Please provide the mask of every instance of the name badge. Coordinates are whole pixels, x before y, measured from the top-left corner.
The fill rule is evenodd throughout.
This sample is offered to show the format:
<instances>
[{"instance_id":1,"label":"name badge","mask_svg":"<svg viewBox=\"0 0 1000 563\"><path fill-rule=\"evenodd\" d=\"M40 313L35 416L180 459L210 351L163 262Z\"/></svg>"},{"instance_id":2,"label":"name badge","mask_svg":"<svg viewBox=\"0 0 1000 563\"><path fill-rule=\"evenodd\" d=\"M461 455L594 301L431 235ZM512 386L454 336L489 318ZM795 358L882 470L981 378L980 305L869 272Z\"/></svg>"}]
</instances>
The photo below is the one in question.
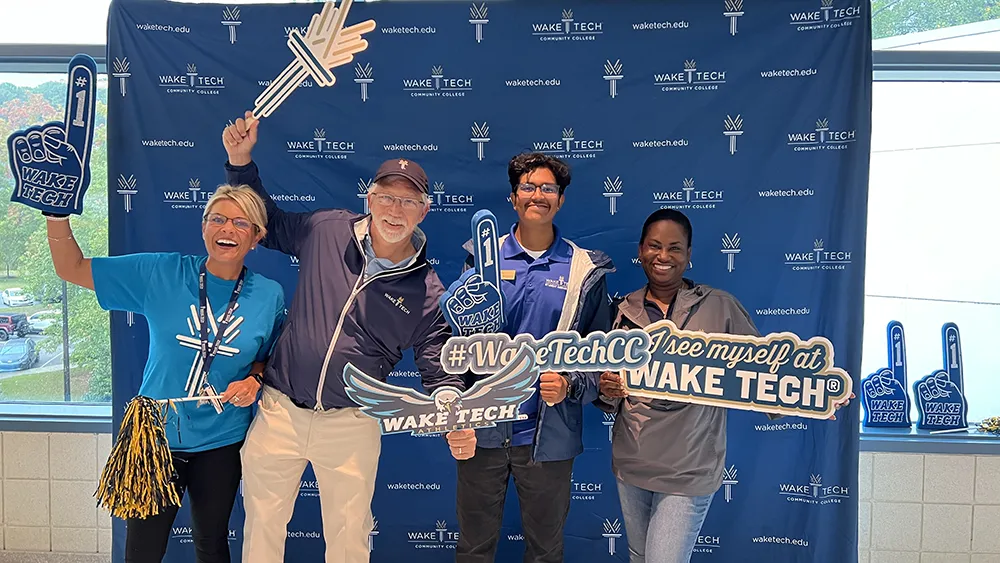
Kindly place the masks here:
<instances>
[{"instance_id":1,"label":"name badge","mask_svg":"<svg viewBox=\"0 0 1000 563\"><path fill-rule=\"evenodd\" d=\"M515 280L516 272L515 270L501 270L501 279L507 281L511 281Z\"/></svg>"}]
</instances>

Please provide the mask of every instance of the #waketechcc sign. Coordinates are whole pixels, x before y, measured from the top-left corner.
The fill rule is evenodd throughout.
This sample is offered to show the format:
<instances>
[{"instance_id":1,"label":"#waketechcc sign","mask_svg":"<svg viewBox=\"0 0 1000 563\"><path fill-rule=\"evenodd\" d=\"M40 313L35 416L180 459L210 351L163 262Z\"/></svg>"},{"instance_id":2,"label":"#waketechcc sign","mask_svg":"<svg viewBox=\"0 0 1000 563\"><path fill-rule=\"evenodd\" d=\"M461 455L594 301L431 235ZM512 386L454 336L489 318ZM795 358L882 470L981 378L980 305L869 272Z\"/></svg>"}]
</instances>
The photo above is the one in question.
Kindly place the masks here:
<instances>
[{"instance_id":1,"label":"#waketechcc sign","mask_svg":"<svg viewBox=\"0 0 1000 563\"><path fill-rule=\"evenodd\" d=\"M591 333L584 338L575 332L553 332L538 340L529 335L520 335L512 339L506 334L480 334L450 338L442 351L441 361L445 371L456 374L470 372L478 374L496 373L526 347L534 352L534 365L540 371L575 371L592 372L613 371L621 373L628 393L635 396L810 418L826 419L835 413L837 403L849 397L853 387L851 378L844 370L834 367L834 349L828 339L818 336L805 341L791 333L776 333L759 337L680 330L669 319L638 329Z\"/></svg>"}]
</instances>

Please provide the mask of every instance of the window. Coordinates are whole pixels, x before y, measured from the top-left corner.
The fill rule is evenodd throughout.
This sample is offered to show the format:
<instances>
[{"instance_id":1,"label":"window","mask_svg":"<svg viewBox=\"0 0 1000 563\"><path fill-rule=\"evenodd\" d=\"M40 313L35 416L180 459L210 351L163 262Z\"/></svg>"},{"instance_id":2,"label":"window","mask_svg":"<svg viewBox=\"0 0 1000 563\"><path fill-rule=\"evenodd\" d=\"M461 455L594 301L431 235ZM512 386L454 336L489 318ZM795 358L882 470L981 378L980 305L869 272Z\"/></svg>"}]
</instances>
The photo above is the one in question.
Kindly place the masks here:
<instances>
[{"instance_id":1,"label":"window","mask_svg":"<svg viewBox=\"0 0 1000 563\"><path fill-rule=\"evenodd\" d=\"M902 47L921 50L938 50L943 46L936 38L941 35L952 37L961 36L966 38L958 42L947 42L947 50L971 51L1000 50L1000 46L996 42L997 36L993 38L992 48L984 48L980 35L991 29L1000 29L1000 0L872 0L872 13L873 49L878 50Z\"/></svg>"},{"instance_id":2,"label":"window","mask_svg":"<svg viewBox=\"0 0 1000 563\"><path fill-rule=\"evenodd\" d=\"M100 308L92 291L63 283L54 273L49 252L44 220L38 212L25 206L7 201L0 203L0 328L0 402L40 402L59 401L111 403L109 317ZM66 91L66 74L22 74L0 73L0 135L4 140L14 131L30 126L63 119ZM102 74L98 87L97 126L91 160L91 183L86 195L86 213L73 219L75 235L86 256L107 255L108 238L106 159L107 76ZM0 164L0 193L11 194L13 183L7 156L3 155Z\"/></svg>"},{"instance_id":3,"label":"window","mask_svg":"<svg viewBox=\"0 0 1000 563\"><path fill-rule=\"evenodd\" d=\"M1000 268L996 268L992 238L1000 196L997 187L996 163L1000 161L1000 113L991 110L1000 98L1000 82L876 82L874 86L872 151L868 218L863 376L888 366L887 324L893 320L902 322L905 334L907 375L911 399L917 401L911 387L916 380L944 368L941 325L953 321L959 328L969 423L1000 414L1000 381L994 375L1000 366L994 356L995 335L1000 333ZM911 417L916 422L915 405Z\"/></svg>"},{"instance_id":4,"label":"window","mask_svg":"<svg viewBox=\"0 0 1000 563\"><path fill-rule=\"evenodd\" d=\"M102 44L106 42L106 29L108 9L112 0L33 0L29 2L4 2L3 16L0 20L0 37L3 37L3 43L14 44Z\"/></svg>"}]
</instances>

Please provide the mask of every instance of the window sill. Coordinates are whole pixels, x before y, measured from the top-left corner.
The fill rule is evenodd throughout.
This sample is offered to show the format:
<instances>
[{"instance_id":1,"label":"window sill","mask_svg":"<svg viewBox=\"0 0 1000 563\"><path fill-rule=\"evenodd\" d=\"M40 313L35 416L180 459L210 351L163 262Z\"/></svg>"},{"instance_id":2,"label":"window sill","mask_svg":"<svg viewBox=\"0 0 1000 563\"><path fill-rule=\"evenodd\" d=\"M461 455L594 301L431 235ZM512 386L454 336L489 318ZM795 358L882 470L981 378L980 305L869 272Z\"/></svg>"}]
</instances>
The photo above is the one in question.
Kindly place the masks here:
<instances>
[{"instance_id":1,"label":"window sill","mask_svg":"<svg viewBox=\"0 0 1000 563\"><path fill-rule=\"evenodd\" d=\"M1000 437L971 428L968 432L958 432L947 434L930 434L930 431L916 429L915 425L910 428L867 428L860 425L860 451L875 452L946 454L987 455L1000 455Z\"/></svg>"},{"instance_id":2,"label":"window sill","mask_svg":"<svg viewBox=\"0 0 1000 563\"><path fill-rule=\"evenodd\" d=\"M53 403L0 403L0 431L33 432L94 433L112 433L112 412L110 404L63 403L51 402Z\"/></svg>"}]
</instances>

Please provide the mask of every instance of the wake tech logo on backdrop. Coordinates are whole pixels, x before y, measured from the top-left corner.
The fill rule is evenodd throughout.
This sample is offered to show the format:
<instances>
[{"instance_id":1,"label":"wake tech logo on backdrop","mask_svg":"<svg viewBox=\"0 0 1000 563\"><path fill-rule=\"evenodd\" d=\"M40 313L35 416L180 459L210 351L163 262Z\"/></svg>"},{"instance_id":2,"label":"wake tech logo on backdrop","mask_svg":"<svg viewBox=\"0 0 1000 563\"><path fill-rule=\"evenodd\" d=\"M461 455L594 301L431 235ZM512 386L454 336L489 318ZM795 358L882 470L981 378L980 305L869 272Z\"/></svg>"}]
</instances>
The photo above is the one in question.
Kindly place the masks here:
<instances>
[{"instance_id":1,"label":"wake tech logo on backdrop","mask_svg":"<svg viewBox=\"0 0 1000 563\"><path fill-rule=\"evenodd\" d=\"M824 484L822 474L811 474L808 483L781 483L778 487L780 495L785 497L788 502L797 502L815 505L841 504L844 499L850 499L850 492L848 487L840 484Z\"/></svg>"},{"instance_id":2,"label":"wake tech logo on backdrop","mask_svg":"<svg viewBox=\"0 0 1000 563\"><path fill-rule=\"evenodd\" d=\"M193 544L193 529L189 526L177 526L171 528L171 539L181 544ZM228 534L228 541L233 542L237 540L237 534L235 529L229 529Z\"/></svg>"},{"instance_id":3,"label":"wake tech logo on backdrop","mask_svg":"<svg viewBox=\"0 0 1000 563\"><path fill-rule=\"evenodd\" d=\"M714 209L724 202L724 190L697 189L694 178L684 178L681 188L671 191L653 192L654 204L663 209Z\"/></svg>"},{"instance_id":4,"label":"wake tech logo on backdrop","mask_svg":"<svg viewBox=\"0 0 1000 563\"><path fill-rule=\"evenodd\" d=\"M473 3L470 9L468 22L475 28L476 43L482 43L484 36L484 26L489 23L488 14L488 7L485 2L478 4Z\"/></svg>"},{"instance_id":5,"label":"wake tech logo on backdrop","mask_svg":"<svg viewBox=\"0 0 1000 563\"><path fill-rule=\"evenodd\" d=\"M858 3L862 0L854 0L854 4L844 0L811 0L817 8L811 10L797 11L789 14L789 23L795 27L797 31L807 31L842 28L851 26L861 18L862 8Z\"/></svg>"},{"instance_id":6,"label":"wake tech logo on backdrop","mask_svg":"<svg viewBox=\"0 0 1000 563\"><path fill-rule=\"evenodd\" d=\"M433 530L423 530L409 531L406 533L408 542L413 549L455 549L458 542L459 532L449 530L446 520L437 520Z\"/></svg>"},{"instance_id":7,"label":"wake tech logo on backdrop","mask_svg":"<svg viewBox=\"0 0 1000 563\"><path fill-rule=\"evenodd\" d=\"M200 70L198 64L192 62L187 64L183 71L178 72L177 69L171 69L166 72L159 73L157 77L159 85L167 94L176 95L220 95L225 88L225 76L205 71L204 65Z\"/></svg>"},{"instance_id":8,"label":"wake tech logo on backdrop","mask_svg":"<svg viewBox=\"0 0 1000 563\"><path fill-rule=\"evenodd\" d=\"M826 118L816 119L814 130L791 132L787 134L787 145L797 152L823 150L846 150L857 140L857 131L852 129L840 129L830 126L830 120Z\"/></svg>"},{"instance_id":9,"label":"wake tech logo on backdrop","mask_svg":"<svg viewBox=\"0 0 1000 563\"><path fill-rule=\"evenodd\" d=\"M403 88L404 92L408 92L412 98L450 97L448 98L465 97L467 93L472 91L473 83L472 78L446 74L443 67L435 64L431 69L428 77L411 77L402 79Z\"/></svg>"},{"instance_id":10,"label":"wake tech logo on backdrop","mask_svg":"<svg viewBox=\"0 0 1000 563\"><path fill-rule=\"evenodd\" d=\"M588 159L595 158L604 152L604 140L581 138L576 135L574 127L563 128L560 139L550 139L534 142L532 146L534 151L555 156L562 159Z\"/></svg>"},{"instance_id":11,"label":"wake tech logo on backdrop","mask_svg":"<svg viewBox=\"0 0 1000 563\"><path fill-rule=\"evenodd\" d=\"M574 14L574 9L562 9L561 18L542 22L531 23L531 34L543 42L562 41L593 41L599 38L603 33L603 21L588 21Z\"/></svg>"},{"instance_id":12,"label":"wake tech logo on backdrop","mask_svg":"<svg viewBox=\"0 0 1000 563\"><path fill-rule=\"evenodd\" d=\"M847 266L851 264L851 252L839 249L830 249L823 239L815 239L811 251L784 252L785 264L795 271L826 270L846 270Z\"/></svg>"},{"instance_id":13,"label":"wake tech logo on backdrop","mask_svg":"<svg viewBox=\"0 0 1000 563\"><path fill-rule=\"evenodd\" d=\"M313 130L312 139L304 138L286 140L286 153L297 159L311 159L346 160L355 153L355 143L351 141L330 138L324 128L317 128Z\"/></svg>"},{"instance_id":14,"label":"wake tech logo on backdrop","mask_svg":"<svg viewBox=\"0 0 1000 563\"><path fill-rule=\"evenodd\" d=\"M603 493L603 483L595 481L587 481L577 480L575 473L571 475L571 500L578 501L594 501L599 499Z\"/></svg>"},{"instance_id":15,"label":"wake tech logo on backdrop","mask_svg":"<svg viewBox=\"0 0 1000 563\"><path fill-rule=\"evenodd\" d=\"M133 208L133 197L138 195L137 180L134 175L129 175L127 178L124 174L120 174L118 178L118 186L117 193L123 197L125 213L130 213Z\"/></svg>"},{"instance_id":16,"label":"wake tech logo on backdrop","mask_svg":"<svg viewBox=\"0 0 1000 563\"><path fill-rule=\"evenodd\" d=\"M660 72L654 74L654 83L662 92L693 91L712 91L719 90L720 86L726 83L726 70L708 68L703 65L699 71L697 60L687 58L683 63L683 68L672 72Z\"/></svg>"},{"instance_id":17,"label":"wake tech logo on backdrop","mask_svg":"<svg viewBox=\"0 0 1000 563\"><path fill-rule=\"evenodd\" d=\"M206 190L201 188L201 182L199 178L189 178L186 189L179 187L163 192L163 203L171 209L195 209L202 210L215 191L211 189Z\"/></svg>"},{"instance_id":18,"label":"wake tech logo on backdrop","mask_svg":"<svg viewBox=\"0 0 1000 563\"><path fill-rule=\"evenodd\" d=\"M722 544L720 536L706 534L703 529L702 535L698 535L693 553L708 554L713 554L715 550L721 548Z\"/></svg>"},{"instance_id":19,"label":"wake tech logo on backdrop","mask_svg":"<svg viewBox=\"0 0 1000 563\"><path fill-rule=\"evenodd\" d=\"M227 7L223 9L221 24L228 29L230 44L235 45L237 41L237 27L241 25L242 21L240 19L240 9L237 7Z\"/></svg>"},{"instance_id":20,"label":"wake tech logo on backdrop","mask_svg":"<svg viewBox=\"0 0 1000 563\"><path fill-rule=\"evenodd\" d=\"M444 182L435 182L432 188L431 200L432 204L431 208L431 212L468 212L474 203L474 195L470 193L449 193L446 188Z\"/></svg>"}]
</instances>

